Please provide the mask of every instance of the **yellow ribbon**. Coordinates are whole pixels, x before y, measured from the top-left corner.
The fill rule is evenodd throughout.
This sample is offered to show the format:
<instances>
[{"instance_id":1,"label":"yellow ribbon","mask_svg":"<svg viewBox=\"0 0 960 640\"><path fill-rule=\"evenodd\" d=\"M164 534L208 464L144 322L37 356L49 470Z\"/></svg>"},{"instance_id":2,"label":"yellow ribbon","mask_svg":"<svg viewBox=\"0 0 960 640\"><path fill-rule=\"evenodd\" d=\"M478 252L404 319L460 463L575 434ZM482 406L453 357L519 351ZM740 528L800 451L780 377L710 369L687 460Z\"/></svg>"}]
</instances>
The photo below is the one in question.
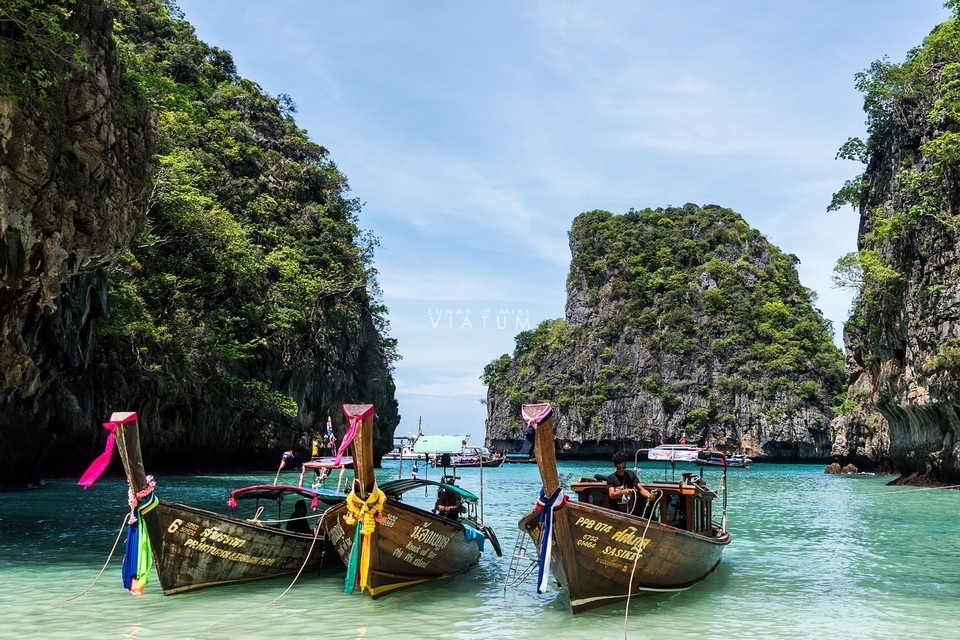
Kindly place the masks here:
<instances>
[{"instance_id":1,"label":"yellow ribbon","mask_svg":"<svg viewBox=\"0 0 960 640\"><path fill-rule=\"evenodd\" d=\"M356 486L351 490L346 499L348 514L343 517L348 526L360 522L362 540L360 552L359 575L361 593L366 587L369 570L371 537L376 527L377 522L384 522L383 509L386 500L386 496L376 484L365 501L356 494Z\"/></svg>"}]
</instances>

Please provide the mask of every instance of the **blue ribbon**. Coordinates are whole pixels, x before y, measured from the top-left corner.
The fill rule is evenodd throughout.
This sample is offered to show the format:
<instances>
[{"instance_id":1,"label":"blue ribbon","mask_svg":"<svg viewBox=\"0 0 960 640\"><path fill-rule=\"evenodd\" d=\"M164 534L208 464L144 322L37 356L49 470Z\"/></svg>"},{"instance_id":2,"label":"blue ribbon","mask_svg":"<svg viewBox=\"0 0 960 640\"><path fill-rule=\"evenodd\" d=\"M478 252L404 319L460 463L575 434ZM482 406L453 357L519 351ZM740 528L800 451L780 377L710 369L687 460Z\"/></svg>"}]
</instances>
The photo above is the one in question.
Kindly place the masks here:
<instances>
[{"instance_id":1,"label":"blue ribbon","mask_svg":"<svg viewBox=\"0 0 960 640\"><path fill-rule=\"evenodd\" d=\"M549 497L545 496L544 489L541 488L537 505L540 507L540 514L539 521L541 525L541 532L538 559L539 564L538 573L538 584L537 593L544 593L547 587L552 546L552 530L554 515L554 509L558 504L563 505L562 488L558 487Z\"/></svg>"}]
</instances>

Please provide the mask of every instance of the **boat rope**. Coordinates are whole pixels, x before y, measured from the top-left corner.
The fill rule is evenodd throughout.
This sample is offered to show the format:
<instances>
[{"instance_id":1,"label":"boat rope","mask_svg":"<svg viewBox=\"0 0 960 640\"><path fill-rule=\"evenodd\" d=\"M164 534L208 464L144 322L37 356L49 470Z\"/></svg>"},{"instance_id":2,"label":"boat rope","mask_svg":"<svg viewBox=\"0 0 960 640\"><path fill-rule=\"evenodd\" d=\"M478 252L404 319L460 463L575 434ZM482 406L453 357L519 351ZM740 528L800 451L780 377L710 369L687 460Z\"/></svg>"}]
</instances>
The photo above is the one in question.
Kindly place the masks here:
<instances>
[{"instance_id":1,"label":"boat rope","mask_svg":"<svg viewBox=\"0 0 960 640\"><path fill-rule=\"evenodd\" d=\"M545 489L541 488L535 509L540 513L539 518L541 529L540 542L538 552L538 561L539 565L538 572L537 593L540 594L546 591L549 579L550 564L552 553L552 533L554 517L554 511L562 508L570 498L562 492L562 487L558 487L549 497L545 495Z\"/></svg>"},{"instance_id":2,"label":"boat rope","mask_svg":"<svg viewBox=\"0 0 960 640\"><path fill-rule=\"evenodd\" d=\"M90 590L96 583L105 571L111 560L126 526L129 514L125 513L117 536L110 552L103 566L91 584L86 589L75 595L59 602L64 603L69 602L82 596Z\"/></svg>"},{"instance_id":3,"label":"boat rope","mask_svg":"<svg viewBox=\"0 0 960 640\"><path fill-rule=\"evenodd\" d=\"M627 636L627 627L629 611L629 606L632 595L633 580L639 560L642 555L646 540L646 535L652 519L652 509L649 517L647 517L647 521L640 539L639 543L635 548L637 553L630 573L624 618L624 639L626 640ZM648 502L648 506L655 503L662 495L661 489L652 489L651 494L656 498ZM647 516L647 509L645 506L644 511L644 516Z\"/></svg>"},{"instance_id":4,"label":"boat rope","mask_svg":"<svg viewBox=\"0 0 960 640\"><path fill-rule=\"evenodd\" d=\"M344 592L353 593L355 587L359 586L361 592L366 588L371 554L371 539L377 523L386 521L383 512L386 496L375 483L366 500L357 495L358 482L356 480L353 487L347 497L346 502L348 513L344 515L344 522L349 525L356 524L353 541L344 584Z\"/></svg>"},{"instance_id":5,"label":"boat rope","mask_svg":"<svg viewBox=\"0 0 960 640\"><path fill-rule=\"evenodd\" d=\"M313 531L313 540L301 566L295 575L289 586L280 594L275 598L261 607L264 609L270 607L286 594L294 585L309 562L313 554L313 550L319 536L319 533L322 529L322 523L328 511L324 511L321 515Z\"/></svg>"}]
</instances>

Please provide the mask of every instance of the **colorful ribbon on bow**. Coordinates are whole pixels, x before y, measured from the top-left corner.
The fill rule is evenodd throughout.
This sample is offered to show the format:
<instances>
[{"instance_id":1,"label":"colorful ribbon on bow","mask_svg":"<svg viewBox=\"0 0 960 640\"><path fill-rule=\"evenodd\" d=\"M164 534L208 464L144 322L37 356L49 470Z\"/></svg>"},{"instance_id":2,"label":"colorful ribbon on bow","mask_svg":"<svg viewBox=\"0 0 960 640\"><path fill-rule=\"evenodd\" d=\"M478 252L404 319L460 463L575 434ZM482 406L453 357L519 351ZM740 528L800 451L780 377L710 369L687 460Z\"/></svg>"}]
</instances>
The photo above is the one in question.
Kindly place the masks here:
<instances>
[{"instance_id":1,"label":"colorful ribbon on bow","mask_svg":"<svg viewBox=\"0 0 960 640\"><path fill-rule=\"evenodd\" d=\"M116 436L115 437L116 428L121 424L137 419L137 414L133 412L120 421L103 423L103 427L109 431L104 452L95 459L78 481L78 485L82 486L86 489L93 485L99 477L107 468L111 459Z\"/></svg>"},{"instance_id":2,"label":"colorful ribbon on bow","mask_svg":"<svg viewBox=\"0 0 960 640\"><path fill-rule=\"evenodd\" d=\"M552 532L554 516L554 511L563 507L569 499L562 491L562 487L558 487L549 497L546 496L543 488L541 488L536 507L540 513L539 520L541 527L540 543L538 553L539 566L538 571L538 582L537 593L544 593L547 587L552 550Z\"/></svg>"},{"instance_id":3,"label":"colorful ribbon on bow","mask_svg":"<svg viewBox=\"0 0 960 640\"><path fill-rule=\"evenodd\" d=\"M540 404L528 404L522 405L521 414L528 426L536 429L539 424L553 411L550 403L542 403Z\"/></svg>"},{"instance_id":4,"label":"colorful ribbon on bow","mask_svg":"<svg viewBox=\"0 0 960 640\"><path fill-rule=\"evenodd\" d=\"M347 431L344 436L336 455L333 466L338 466L344 453L352 442L355 436L357 429L364 418L368 417L374 413L374 405L367 405L367 408L358 415L354 415L350 413L347 407L351 405L343 405L344 412L350 423Z\"/></svg>"},{"instance_id":5,"label":"colorful ribbon on bow","mask_svg":"<svg viewBox=\"0 0 960 640\"><path fill-rule=\"evenodd\" d=\"M358 485L356 481L346 500L348 514L344 515L344 522L349 525L355 525L354 538L345 578L344 589L346 593L353 593L355 587L359 586L361 592L366 588L369 571L371 539L377 523L384 521L383 508L386 501L386 496L375 484L372 491L365 501L355 493Z\"/></svg>"},{"instance_id":6,"label":"colorful ribbon on bow","mask_svg":"<svg viewBox=\"0 0 960 640\"><path fill-rule=\"evenodd\" d=\"M159 504L159 500L153 492L155 484L152 477L148 476L149 486L136 494L130 491L131 514L128 523L128 531L122 567L122 579L124 587L135 595L141 596L148 581L152 563L152 552L146 524L143 516Z\"/></svg>"}]
</instances>

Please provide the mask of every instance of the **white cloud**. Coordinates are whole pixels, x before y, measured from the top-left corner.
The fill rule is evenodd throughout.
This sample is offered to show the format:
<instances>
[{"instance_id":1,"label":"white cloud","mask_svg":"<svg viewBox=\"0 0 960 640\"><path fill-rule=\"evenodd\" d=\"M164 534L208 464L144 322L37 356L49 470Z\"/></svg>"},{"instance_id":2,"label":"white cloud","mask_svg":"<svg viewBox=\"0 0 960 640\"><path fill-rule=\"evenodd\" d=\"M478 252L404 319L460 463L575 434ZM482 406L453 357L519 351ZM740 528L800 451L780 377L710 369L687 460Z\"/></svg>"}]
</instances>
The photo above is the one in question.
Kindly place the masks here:
<instances>
[{"instance_id":1,"label":"white cloud","mask_svg":"<svg viewBox=\"0 0 960 640\"><path fill-rule=\"evenodd\" d=\"M482 416L482 406L470 400L483 365L512 347L512 334L431 333L427 312L431 304L478 307L482 302L529 307L537 321L562 316L568 255L567 236L573 217L585 210L714 203L735 209L780 248L801 258L801 281L819 293L819 305L840 335L850 293L834 290L828 277L837 258L856 247L857 215L825 212L832 193L860 170L833 157L848 136L863 135L862 99L853 88L854 74L888 53L897 62L949 13L940 1L894 0L854 3L802 0L786 3L752 0L687 3L614 0L597 3L559 1L410 4L378 1L316 4L282 0L266 4L249 0L177 0L203 40L233 52L240 72L273 94L288 93L298 105L297 123L328 149L364 206L360 223L382 237L376 265L404 360L396 368L405 428L411 411L439 420L459 406L466 416Z\"/></svg>"}]
</instances>

